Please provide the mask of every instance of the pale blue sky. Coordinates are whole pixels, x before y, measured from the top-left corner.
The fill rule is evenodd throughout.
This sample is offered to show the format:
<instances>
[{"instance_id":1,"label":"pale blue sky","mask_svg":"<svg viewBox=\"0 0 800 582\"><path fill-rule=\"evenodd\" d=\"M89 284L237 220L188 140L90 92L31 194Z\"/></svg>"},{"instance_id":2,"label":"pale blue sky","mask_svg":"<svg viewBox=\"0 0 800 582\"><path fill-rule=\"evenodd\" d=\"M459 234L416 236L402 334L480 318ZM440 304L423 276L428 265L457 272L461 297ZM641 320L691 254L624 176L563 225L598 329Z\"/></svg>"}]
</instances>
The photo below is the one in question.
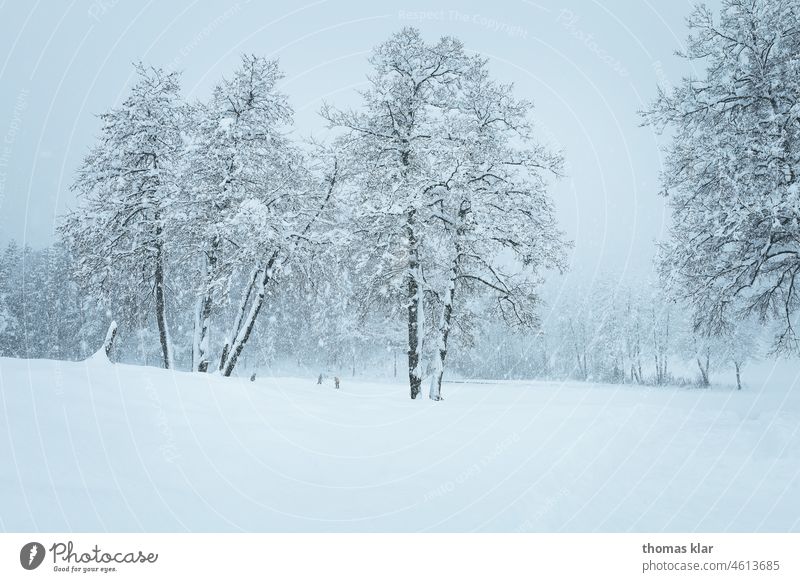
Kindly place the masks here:
<instances>
[{"instance_id":1,"label":"pale blue sky","mask_svg":"<svg viewBox=\"0 0 800 582\"><path fill-rule=\"evenodd\" d=\"M215 81L236 66L241 51L279 57L287 78L281 83L296 110L297 132L324 137L323 124L317 114L323 98L337 105L357 104L355 89L365 84L368 50L404 25L416 25L431 42L443 34L460 37L468 49L489 56L495 78L515 83L519 96L534 100L541 134L564 149L570 175L553 190L563 227L576 244L570 258L575 276L592 276L601 271L639 273L650 268L655 240L663 235L666 224L664 201L656 194L661 160L657 139L649 129L640 127L636 111L653 99L657 84L673 82L688 70L689 64L673 55L687 36L684 19L692 7L688 1L497 1L490 3L445 1L373 3L336 0L296 3L101 0L41 1L0 1L0 243L12 237L36 246L52 241L56 216L75 201L68 189L73 173L99 130L96 115L123 99L135 60L183 70L186 96L204 98Z\"/></svg>"}]
</instances>

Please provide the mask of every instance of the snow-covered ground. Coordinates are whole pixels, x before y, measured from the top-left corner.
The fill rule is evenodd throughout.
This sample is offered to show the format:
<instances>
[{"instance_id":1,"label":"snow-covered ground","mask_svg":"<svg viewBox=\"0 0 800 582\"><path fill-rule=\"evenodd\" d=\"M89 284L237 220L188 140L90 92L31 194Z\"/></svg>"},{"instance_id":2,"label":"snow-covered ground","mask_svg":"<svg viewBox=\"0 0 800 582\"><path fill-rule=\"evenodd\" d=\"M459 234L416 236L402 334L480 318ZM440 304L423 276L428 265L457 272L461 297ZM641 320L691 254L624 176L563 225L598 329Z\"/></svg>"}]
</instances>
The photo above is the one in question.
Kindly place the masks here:
<instances>
[{"instance_id":1,"label":"snow-covered ground","mask_svg":"<svg viewBox=\"0 0 800 582\"><path fill-rule=\"evenodd\" d=\"M666 388L535 382L446 383L444 402L411 401L403 384L344 378L339 392L313 378L232 379L108 363L98 359L83 363L0 358L0 529L11 531L223 531L228 530L293 531L800 531L800 389L788 364L776 376L770 364L760 366L761 382L750 382L746 390Z\"/></svg>"}]
</instances>

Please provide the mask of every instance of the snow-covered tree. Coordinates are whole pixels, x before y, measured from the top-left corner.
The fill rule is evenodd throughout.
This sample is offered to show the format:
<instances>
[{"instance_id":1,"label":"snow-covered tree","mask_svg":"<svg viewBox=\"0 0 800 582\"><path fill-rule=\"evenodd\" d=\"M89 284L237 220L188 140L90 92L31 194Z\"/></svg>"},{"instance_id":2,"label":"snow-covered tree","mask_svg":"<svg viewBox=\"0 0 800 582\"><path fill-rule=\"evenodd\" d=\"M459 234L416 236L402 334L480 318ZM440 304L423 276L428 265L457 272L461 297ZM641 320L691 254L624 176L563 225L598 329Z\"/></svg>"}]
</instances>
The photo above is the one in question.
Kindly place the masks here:
<instances>
[{"instance_id":1,"label":"snow-covered tree","mask_svg":"<svg viewBox=\"0 0 800 582\"><path fill-rule=\"evenodd\" d=\"M742 370L746 364L760 357L760 338L761 332L757 321L750 317L725 325L725 332L721 339L723 355L734 368L738 390L742 390Z\"/></svg>"},{"instance_id":2,"label":"snow-covered tree","mask_svg":"<svg viewBox=\"0 0 800 582\"><path fill-rule=\"evenodd\" d=\"M559 173L561 159L533 140L529 103L514 98L512 87L491 81L485 59L468 57L459 41L446 37L434 44L425 43L417 29L405 28L376 49L369 60L374 70L360 110L343 112L325 106L323 114L333 127L342 131L337 144L352 178L347 190L353 202L351 222L358 246L368 251L361 263L373 267L359 270L368 276L367 288L380 290L388 301L399 301L406 311L410 397L420 394L426 352L433 356L430 398L439 400L450 334L459 308L464 315L468 297L486 292L495 295L495 313L510 323L532 324L541 267L560 266L561 236L555 226L552 207L546 192L546 175ZM433 350L424 348L428 334L436 335ZM438 308L437 315L426 317L426 306Z\"/></svg>"},{"instance_id":3,"label":"snow-covered tree","mask_svg":"<svg viewBox=\"0 0 800 582\"><path fill-rule=\"evenodd\" d=\"M222 80L214 89L210 101L193 106L188 152L182 174L184 179L178 225L187 243L181 246L189 261L196 261L199 281L195 316L192 365L194 370L207 371L209 367L211 319L217 305L228 296L234 274L260 269L264 256L280 246L279 240L286 237L282 213L291 211L291 200L296 197L303 178L299 154L292 148L285 133L292 120L292 112L285 97L275 86L282 76L277 61L244 54L240 66L229 79ZM225 356L219 364L221 370L232 369L230 358L238 357L238 344L231 349L236 337L228 337Z\"/></svg>"},{"instance_id":4,"label":"snow-covered tree","mask_svg":"<svg viewBox=\"0 0 800 582\"><path fill-rule=\"evenodd\" d=\"M0 338L3 337L6 332L6 330L10 328L13 323L11 319L11 315L7 304L7 300L5 294L0 294Z\"/></svg>"},{"instance_id":5,"label":"snow-covered tree","mask_svg":"<svg viewBox=\"0 0 800 582\"><path fill-rule=\"evenodd\" d=\"M458 88L443 113L438 133L445 137L436 152L439 159L434 161L444 179L431 189L432 222L439 227L436 238L438 244L430 248L444 273L437 293L441 306L429 398L439 401L450 332L458 309L457 297L489 292L496 299L495 312L508 324L530 326L535 322L536 292L544 268L563 268L564 241L556 223L553 206L547 192L548 179L559 174L562 164L561 157L535 141L530 116L532 105L513 96L513 86L496 83L490 78L486 58L476 57L458 73Z\"/></svg>"},{"instance_id":6,"label":"snow-covered tree","mask_svg":"<svg viewBox=\"0 0 800 582\"><path fill-rule=\"evenodd\" d=\"M339 184L339 166L335 157L321 155L312 167L306 169L304 159L296 149L287 147L284 157L280 157L268 166L270 189L263 192L261 198L251 201L242 209L240 223L250 226L250 243L241 249L244 256L250 256L252 267L247 277L222 350L219 369L226 376L231 375L241 354L253 331L261 311L282 274L297 265L310 264L319 260L321 246L329 244L338 231L327 223L326 218Z\"/></svg>"},{"instance_id":7,"label":"snow-covered tree","mask_svg":"<svg viewBox=\"0 0 800 582\"><path fill-rule=\"evenodd\" d=\"M765 0L724 0L720 17L716 19L709 8L700 5L687 20L691 31L683 56L706 69L701 77L688 76L672 91L661 89L654 105L644 113L644 121L660 130L666 128L672 133L662 183L673 215L670 237L661 250L660 266L674 293L694 306L695 326L710 336L722 332L727 322L752 314L783 321L775 342L778 349L798 348L794 319L800 300L798 293L800 264L800 111L796 106L800 85L800 3Z\"/></svg>"},{"instance_id":8,"label":"snow-covered tree","mask_svg":"<svg viewBox=\"0 0 800 582\"><path fill-rule=\"evenodd\" d=\"M17 242L11 239L0 258L0 353L7 356L21 356L24 352L24 342L23 331L24 317L22 307L22 260L21 251Z\"/></svg>"},{"instance_id":9,"label":"snow-covered tree","mask_svg":"<svg viewBox=\"0 0 800 582\"><path fill-rule=\"evenodd\" d=\"M96 310L95 302L83 297L72 275L72 259L59 244L39 249L21 248L13 239L0 256L0 356L34 358L79 359L87 356L89 345L92 351L97 349L95 329L87 322L103 325L103 315Z\"/></svg>"},{"instance_id":10,"label":"snow-covered tree","mask_svg":"<svg viewBox=\"0 0 800 582\"><path fill-rule=\"evenodd\" d=\"M629 307L629 295L626 289L621 287L617 280L607 277L596 281L592 286L591 293L587 293L580 310L575 315L588 322L592 330L592 368L589 373L592 378L610 382L625 382L628 368L627 346L624 335L628 328L625 309Z\"/></svg>"},{"instance_id":11,"label":"snow-covered tree","mask_svg":"<svg viewBox=\"0 0 800 582\"><path fill-rule=\"evenodd\" d=\"M727 361L727 356L724 336L704 333L696 329L689 323L683 330L678 346L679 353L686 362L697 370L697 383L700 387L707 388L712 384L712 372L719 371Z\"/></svg>"},{"instance_id":12,"label":"snow-covered tree","mask_svg":"<svg viewBox=\"0 0 800 582\"><path fill-rule=\"evenodd\" d=\"M83 287L90 293L107 300L115 294L149 303L151 296L164 368L172 367L173 361L167 313L167 265L171 225L168 220L179 184L179 173L184 145L182 133L185 122L185 108L179 93L179 78L177 74L139 64L136 68L137 79L121 106L101 115L103 124L99 141L86 157L72 185L78 196L78 207L68 214L61 228L68 249L76 258L77 275Z\"/></svg>"},{"instance_id":13,"label":"snow-covered tree","mask_svg":"<svg viewBox=\"0 0 800 582\"><path fill-rule=\"evenodd\" d=\"M438 173L436 152L444 137L438 131L438 119L455 91L461 73L468 64L462 45L456 39L445 37L435 44L427 44L416 29L405 28L375 49L369 60L373 68L368 89L362 92L363 105L360 111L339 111L325 105L322 113L332 126L345 132L336 145L351 173L352 226L377 260L375 273L376 287L390 286L402 296L407 311L408 371L411 397L415 399L421 391L425 326L424 308L426 287L423 248L426 243L426 230L435 196L432 190L444 180Z\"/></svg>"}]
</instances>

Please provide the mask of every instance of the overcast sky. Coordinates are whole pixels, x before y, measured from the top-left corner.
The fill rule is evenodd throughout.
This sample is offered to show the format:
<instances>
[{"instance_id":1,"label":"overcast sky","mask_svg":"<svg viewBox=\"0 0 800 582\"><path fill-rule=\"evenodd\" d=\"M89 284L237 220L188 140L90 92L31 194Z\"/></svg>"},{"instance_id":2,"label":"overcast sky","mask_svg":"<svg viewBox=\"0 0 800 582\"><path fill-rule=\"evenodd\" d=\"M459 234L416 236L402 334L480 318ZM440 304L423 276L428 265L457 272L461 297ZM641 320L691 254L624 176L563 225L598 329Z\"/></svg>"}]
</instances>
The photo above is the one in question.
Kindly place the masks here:
<instances>
[{"instance_id":1,"label":"overcast sky","mask_svg":"<svg viewBox=\"0 0 800 582\"><path fill-rule=\"evenodd\" d=\"M564 150L569 175L553 189L562 227L576 243L570 257L574 276L593 277L599 273L640 274L650 269L656 240L664 235L667 224L664 200L658 196L659 139L650 129L639 127L638 111L653 99L658 84L674 82L689 71L690 64L673 55L686 39L685 18L692 6L688 1L549 1L441 2L436 0L388 3L323 0L310 3L109 0L41 1L0 0L0 243L12 237L36 247L53 241L57 216L75 202L69 188L75 170L99 131L97 114L121 102L132 79L133 60L182 70L184 91L189 98L205 98L216 80L236 67L241 52L278 57L286 76L281 85L296 110L296 132L324 138L324 127L318 112L323 99L338 105L356 105L355 90L365 85L368 51L403 26L416 25L430 42L445 34L461 38L467 49L488 56L495 79L515 82L518 96L533 100L541 136Z\"/></svg>"}]
</instances>

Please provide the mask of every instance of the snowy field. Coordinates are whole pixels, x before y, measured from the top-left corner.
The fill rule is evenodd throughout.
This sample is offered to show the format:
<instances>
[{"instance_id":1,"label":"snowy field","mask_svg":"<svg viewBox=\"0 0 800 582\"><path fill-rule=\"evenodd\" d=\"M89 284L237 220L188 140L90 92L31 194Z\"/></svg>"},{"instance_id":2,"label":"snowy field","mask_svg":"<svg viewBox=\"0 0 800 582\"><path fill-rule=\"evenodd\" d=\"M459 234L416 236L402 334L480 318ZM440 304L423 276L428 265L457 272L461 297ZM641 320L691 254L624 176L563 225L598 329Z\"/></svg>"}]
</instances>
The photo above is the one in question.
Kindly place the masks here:
<instances>
[{"instance_id":1,"label":"snowy field","mask_svg":"<svg viewBox=\"0 0 800 582\"><path fill-rule=\"evenodd\" d=\"M552 382L446 383L444 402L411 401L403 384L343 378L340 392L314 378L259 378L256 382L93 361L83 363L0 359L0 529L8 531L691 531L800 531L800 388L794 386L793 365L773 373L772 365L761 365L762 383L750 382L742 393L726 388L651 388Z\"/></svg>"}]
</instances>

